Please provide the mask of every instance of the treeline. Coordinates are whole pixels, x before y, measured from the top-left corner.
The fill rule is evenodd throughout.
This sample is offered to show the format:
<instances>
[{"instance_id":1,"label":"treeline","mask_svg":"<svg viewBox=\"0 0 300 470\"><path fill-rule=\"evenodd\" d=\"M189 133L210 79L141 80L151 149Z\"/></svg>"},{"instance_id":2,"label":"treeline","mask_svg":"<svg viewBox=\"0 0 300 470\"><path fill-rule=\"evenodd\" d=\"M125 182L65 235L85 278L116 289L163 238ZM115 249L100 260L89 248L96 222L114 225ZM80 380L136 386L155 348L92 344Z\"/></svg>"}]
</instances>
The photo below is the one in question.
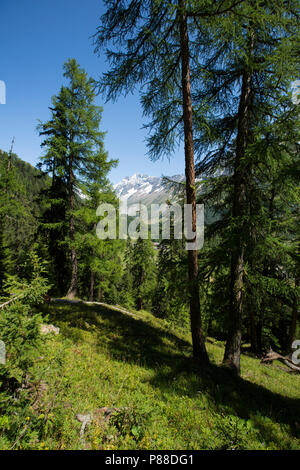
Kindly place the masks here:
<instances>
[{"instance_id":1,"label":"treeline","mask_svg":"<svg viewBox=\"0 0 300 470\"><path fill-rule=\"evenodd\" d=\"M11 147L10 153L0 150L0 269L0 292L3 293L3 284L7 275L15 275L21 277L26 274L27 267L26 262L29 252L34 246L40 217L43 211L43 207L39 197L41 190L47 186L47 179L42 179L40 172L29 164L23 161L14 154Z\"/></svg>"},{"instance_id":2,"label":"treeline","mask_svg":"<svg viewBox=\"0 0 300 470\"><path fill-rule=\"evenodd\" d=\"M50 121L39 123L38 130L43 139L42 146L44 150L36 169L23 161L11 152L1 152L0 168L1 200L1 279L0 294L5 297L11 288L12 280L30 280L33 270L32 260L37 256L45 268L49 286L48 294L53 297L66 296L70 298L79 297L91 301L95 300L122 304L135 308L150 307L150 293L154 278L155 264L154 248L151 242L133 243L122 240L102 240L97 236L96 229L99 218L95 212L102 203L110 204L118 208L118 200L108 179L109 170L117 164L117 160L110 160L104 148L104 133L99 131L102 109L94 105L95 93L95 83L77 63L73 58L64 64L64 73L67 83L52 100Z\"/></svg>"}]
</instances>

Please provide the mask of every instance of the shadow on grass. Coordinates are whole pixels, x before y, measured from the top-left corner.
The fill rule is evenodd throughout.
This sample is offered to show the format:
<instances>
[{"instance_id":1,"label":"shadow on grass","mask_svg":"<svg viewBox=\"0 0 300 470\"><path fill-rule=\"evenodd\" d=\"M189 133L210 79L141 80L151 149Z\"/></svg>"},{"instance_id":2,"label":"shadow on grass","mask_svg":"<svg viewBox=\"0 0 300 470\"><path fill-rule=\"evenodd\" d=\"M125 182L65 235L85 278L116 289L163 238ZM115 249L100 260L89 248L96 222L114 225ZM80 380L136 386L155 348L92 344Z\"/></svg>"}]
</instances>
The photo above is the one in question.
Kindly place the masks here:
<instances>
[{"instance_id":1,"label":"shadow on grass","mask_svg":"<svg viewBox=\"0 0 300 470\"><path fill-rule=\"evenodd\" d=\"M102 306L79 303L75 304L65 304L61 303L51 306L49 314L51 321L59 322L59 326L63 326L63 334L76 340L76 333L80 337L80 330L92 331L96 334L98 347L106 347L111 357L118 360L151 368L155 371L155 377L149 382L163 393L194 397L203 392L208 397L215 411L233 414L245 419L255 416L256 421L255 425L260 431L266 442L276 442L277 438L266 419L270 419L280 424L290 426L287 432L298 438L300 437L300 400L288 397L272 392L264 387L234 376L230 370L213 364L207 369L199 369L198 365L190 358L192 351L190 343L163 329L139 319ZM279 449L282 443L277 441ZM188 382L188 394L186 388Z\"/></svg>"},{"instance_id":2,"label":"shadow on grass","mask_svg":"<svg viewBox=\"0 0 300 470\"><path fill-rule=\"evenodd\" d=\"M288 426L286 433L300 439L300 400L275 393L262 386L237 377L227 368L213 364L207 369L201 369L190 359L185 359L185 368L183 369L182 364L174 365L173 370L168 373L157 373L151 384L163 391L170 390L171 385L173 392L181 396L194 397L198 394L205 394L211 406L211 410L216 412L235 415L245 420L251 419L266 443L277 443L277 449L282 447L282 439L272 427L271 421ZM188 394L185 387L186 383L184 376L188 377L189 389ZM175 383L173 377L177 377Z\"/></svg>"},{"instance_id":3,"label":"shadow on grass","mask_svg":"<svg viewBox=\"0 0 300 470\"><path fill-rule=\"evenodd\" d=\"M191 347L190 343L163 329L155 327L148 323L135 317L98 305L88 305L83 303L69 304L61 302L52 307L49 312L51 321L62 323L69 327L89 331L93 331L97 336L97 340L99 347L107 346L111 357L119 360L137 364L152 368L159 364L166 364L173 365L175 358L181 358L191 354ZM76 334L80 340L80 332L64 330L64 334L76 340Z\"/></svg>"}]
</instances>

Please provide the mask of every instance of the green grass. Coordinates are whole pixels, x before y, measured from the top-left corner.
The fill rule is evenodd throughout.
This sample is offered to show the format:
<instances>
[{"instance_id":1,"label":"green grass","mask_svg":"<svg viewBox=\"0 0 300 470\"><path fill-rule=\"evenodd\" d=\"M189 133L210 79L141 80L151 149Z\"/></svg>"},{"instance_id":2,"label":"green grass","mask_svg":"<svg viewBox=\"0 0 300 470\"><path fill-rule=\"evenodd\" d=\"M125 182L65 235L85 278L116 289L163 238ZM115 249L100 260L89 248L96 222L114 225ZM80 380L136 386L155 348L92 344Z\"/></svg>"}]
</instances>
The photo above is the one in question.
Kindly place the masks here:
<instances>
[{"instance_id":1,"label":"green grass","mask_svg":"<svg viewBox=\"0 0 300 470\"><path fill-rule=\"evenodd\" d=\"M164 323L147 312L120 313L112 308L95 305L56 303L49 307L49 322L61 328L61 335L45 337L42 354L36 361L32 373L34 377L31 406L27 410L22 429L26 431L14 448L47 449L173 449L191 450L196 449L300 449L300 378L270 366L261 365L259 360L243 355L241 361L242 375L240 379L235 378L230 371L220 366L224 345L210 340L207 345L212 364L210 369L202 372L191 359L191 345L189 335L182 332L169 331ZM119 409L108 424L94 421L86 428L84 441L80 440L81 423L76 420L76 414L88 414L102 407L115 407Z\"/></svg>"}]
</instances>

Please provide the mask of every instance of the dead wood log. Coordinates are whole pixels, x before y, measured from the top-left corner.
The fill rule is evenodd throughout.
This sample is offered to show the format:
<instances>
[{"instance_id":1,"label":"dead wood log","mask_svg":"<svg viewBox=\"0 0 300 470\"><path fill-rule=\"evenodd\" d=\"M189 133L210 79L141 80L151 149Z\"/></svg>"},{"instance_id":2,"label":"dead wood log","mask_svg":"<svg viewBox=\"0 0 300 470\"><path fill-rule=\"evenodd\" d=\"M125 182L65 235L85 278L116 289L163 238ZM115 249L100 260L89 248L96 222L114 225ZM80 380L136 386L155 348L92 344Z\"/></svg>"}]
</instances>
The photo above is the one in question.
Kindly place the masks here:
<instances>
[{"instance_id":1,"label":"dead wood log","mask_svg":"<svg viewBox=\"0 0 300 470\"><path fill-rule=\"evenodd\" d=\"M292 371L296 373L300 373L300 367L293 363L293 362L290 356L283 356L278 353L274 351L271 350L262 358L261 363L271 363L276 360L277 360L283 363L288 367L292 370L291 371L287 370L285 371L290 372Z\"/></svg>"}]
</instances>

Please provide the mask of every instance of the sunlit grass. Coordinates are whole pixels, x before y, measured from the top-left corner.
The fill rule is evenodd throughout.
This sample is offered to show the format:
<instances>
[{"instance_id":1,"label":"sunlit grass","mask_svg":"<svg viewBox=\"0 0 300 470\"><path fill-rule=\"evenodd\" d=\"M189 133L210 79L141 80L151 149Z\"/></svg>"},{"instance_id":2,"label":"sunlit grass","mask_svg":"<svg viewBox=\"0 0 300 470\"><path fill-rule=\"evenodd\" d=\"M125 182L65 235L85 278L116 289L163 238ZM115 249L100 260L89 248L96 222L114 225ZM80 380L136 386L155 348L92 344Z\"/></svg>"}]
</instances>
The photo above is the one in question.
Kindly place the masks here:
<instances>
[{"instance_id":1,"label":"sunlit grass","mask_svg":"<svg viewBox=\"0 0 300 470\"><path fill-rule=\"evenodd\" d=\"M223 344L214 344L213 339L207 345L212 364L209 370L201 371L191 359L191 345L189 335L167 330L164 323L147 312L120 313L110 308L94 305L54 303L49 308L49 321L61 328L61 334L45 340L43 356L36 361L34 373L36 380L47 384L47 388L37 405L31 408L32 427L37 426L39 415L42 426L39 437L28 439L27 448L73 449L300 449L300 378L270 366L261 365L259 360L242 355L242 379L236 379L226 370L220 366L223 354ZM120 412L113 424L104 425L95 421L86 428L84 443L80 438L81 423L76 420L76 415L92 413L101 407L116 407Z\"/></svg>"}]
</instances>

